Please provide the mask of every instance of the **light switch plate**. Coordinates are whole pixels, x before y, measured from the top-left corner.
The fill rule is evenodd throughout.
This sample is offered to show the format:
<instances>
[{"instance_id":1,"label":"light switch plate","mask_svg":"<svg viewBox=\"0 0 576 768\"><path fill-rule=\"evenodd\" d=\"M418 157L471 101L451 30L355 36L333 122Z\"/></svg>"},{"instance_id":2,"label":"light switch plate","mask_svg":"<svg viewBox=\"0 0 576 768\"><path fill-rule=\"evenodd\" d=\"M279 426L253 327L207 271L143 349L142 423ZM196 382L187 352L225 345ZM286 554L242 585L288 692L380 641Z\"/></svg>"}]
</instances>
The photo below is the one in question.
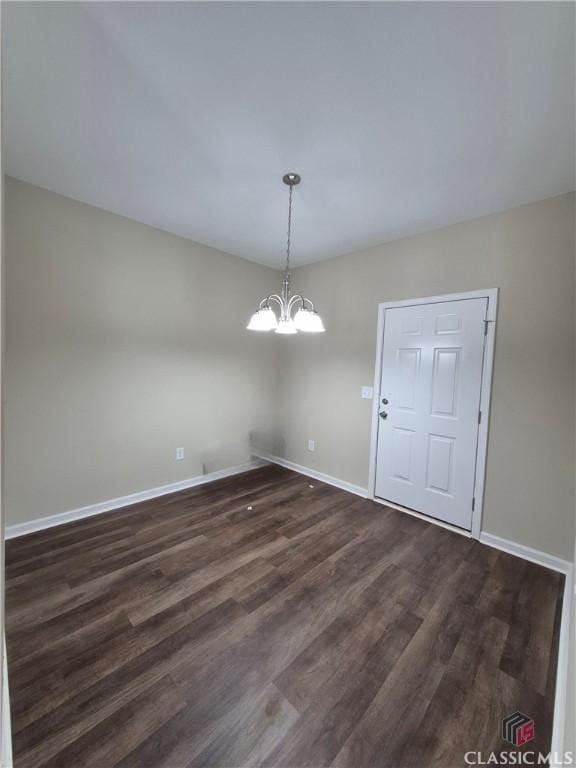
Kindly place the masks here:
<instances>
[{"instance_id":1,"label":"light switch plate","mask_svg":"<svg viewBox=\"0 0 576 768\"><path fill-rule=\"evenodd\" d=\"M364 399L372 399L373 397L373 387L371 386L363 386L361 389L361 397Z\"/></svg>"}]
</instances>

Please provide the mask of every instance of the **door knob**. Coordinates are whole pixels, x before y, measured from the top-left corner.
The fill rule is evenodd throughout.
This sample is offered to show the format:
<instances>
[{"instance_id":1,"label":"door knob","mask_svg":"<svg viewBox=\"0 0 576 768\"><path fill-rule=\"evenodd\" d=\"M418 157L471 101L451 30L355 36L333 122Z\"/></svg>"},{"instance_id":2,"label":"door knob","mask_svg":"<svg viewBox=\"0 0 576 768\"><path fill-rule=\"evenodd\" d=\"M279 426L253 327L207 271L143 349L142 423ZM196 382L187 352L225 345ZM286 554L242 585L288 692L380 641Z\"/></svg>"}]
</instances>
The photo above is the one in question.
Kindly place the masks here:
<instances>
[{"instance_id":1,"label":"door knob","mask_svg":"<svg viewBox=\"0 0 576 768\"><path fill-rule=\"evenodd\" d=\"M381 418L385 420L387 418L388 414L387 412L383 410L379 414Z\"/></svg>"}]
</instances>

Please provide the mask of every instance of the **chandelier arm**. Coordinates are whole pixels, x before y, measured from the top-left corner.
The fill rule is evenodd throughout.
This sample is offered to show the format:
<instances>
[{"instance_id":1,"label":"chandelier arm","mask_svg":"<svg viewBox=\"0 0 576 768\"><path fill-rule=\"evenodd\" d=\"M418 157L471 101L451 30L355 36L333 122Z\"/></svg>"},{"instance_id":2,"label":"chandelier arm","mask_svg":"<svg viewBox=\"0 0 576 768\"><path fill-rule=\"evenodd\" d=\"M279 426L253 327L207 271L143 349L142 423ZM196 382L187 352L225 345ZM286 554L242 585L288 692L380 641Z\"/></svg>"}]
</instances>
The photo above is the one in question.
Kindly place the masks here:
<instances>
[{"instance_id":1,"label":"chandelier arm","mask_svg":"<svg viewBox=\"0 0 576 768\"><path fill-rule=\"evenodd\" d=\"M284 305L284 301L283 301L282 297L276 294L271 294L264 300L266 304L273 302L277 303L280 307L282 309Z\"/></svg>"},{"instance_id":2,"label":"chandelier arm","mask_svg":"<svg viewBox=\"0 0 576 768\"><path fill-rule=\"evenodd\" d=\"M314 305L312 301L308 298L304 296L299 294L294 294L290 299L288 305L289 312L297 302L301 302L302 308L306 308L306 304L310 305L309 306L310 310L314 311Z\"/></svg>"},{"instance_id":3,"label":"chandelier arm","mask_svg":"<svg viewBox=\"0 0 576 768\"><path fill-rule=\"evenodd\" d=\"M281 304L282 300L280 296L276 294L271 294L266 297L260 301L259 306L259 310L269 306L271 300L277 303Z\"/></svg>"},{"instance_id":4,"label":"chandelier arm","mask_svg":"<svg viewBox=\"0 0 576 768\"><path fill-rule=\"evenodd\" d=\"M299 294L295 294L289 299L287 308L289 314L297 302L301 302L303 307L304 303L304 297L303 297Z\"/></svg>"}]
</instances>

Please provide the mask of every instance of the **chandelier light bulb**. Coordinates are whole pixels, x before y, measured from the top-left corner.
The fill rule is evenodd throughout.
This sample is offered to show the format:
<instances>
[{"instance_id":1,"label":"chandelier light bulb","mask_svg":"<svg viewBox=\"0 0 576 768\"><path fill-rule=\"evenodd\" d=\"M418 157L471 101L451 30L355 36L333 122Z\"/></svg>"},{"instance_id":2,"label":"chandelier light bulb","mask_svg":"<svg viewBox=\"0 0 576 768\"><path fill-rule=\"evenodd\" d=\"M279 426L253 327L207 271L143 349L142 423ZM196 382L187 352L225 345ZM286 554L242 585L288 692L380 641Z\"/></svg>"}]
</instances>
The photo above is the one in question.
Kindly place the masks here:
<instances>
[{"instance_id":1,"label":"chandelier light bulb","mask_svg":"<svg viewBox=\"0 0 576 768\"><path fill-rule=\"evenodd\" d=\"M278 324L276 316L273 310L269 307L264 307L253 314L247 327L248 330L261 331L267 331L276 329Z\"/></svg>"},{"instance_id":2,"label":"chandelier light bulb","mask_svg":"<svg viewBox=\"0 0 576 768\"><path fill-rule=\"evenodd\" d=\"M315 310L302 307L296 311L294 318L294 322L298 330L303 332L310 333L324 332L325 330L324 326L319 314Z\"/></svg>"}]
</instances>

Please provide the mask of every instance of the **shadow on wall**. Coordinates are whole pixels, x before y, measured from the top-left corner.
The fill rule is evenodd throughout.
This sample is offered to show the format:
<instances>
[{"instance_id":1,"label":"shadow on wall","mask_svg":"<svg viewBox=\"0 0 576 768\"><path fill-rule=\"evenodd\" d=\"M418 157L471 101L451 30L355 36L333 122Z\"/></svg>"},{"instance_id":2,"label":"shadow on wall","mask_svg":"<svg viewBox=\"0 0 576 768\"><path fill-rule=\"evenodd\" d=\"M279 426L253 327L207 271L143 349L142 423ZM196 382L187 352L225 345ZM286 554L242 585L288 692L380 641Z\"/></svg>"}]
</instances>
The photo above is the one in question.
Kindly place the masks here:
<instances>
[{"instance_id":1,"label":"shadow on wall","mask_svg":"<svg viewBox=\"0 0 576 768\"><path fill-rule=\"evenodd\" d=\"M285 440L276 430L260 429L255 429L248 432L245 440L238 443L230 443L225 446L219 445L203 450L201 457L202 476L220 470L243 465L254 458L269 455L281 455L285 447Z\"/></svg>"},{"instance_id":2,"label":"shadow on wall","mask_svg":"<svg viewBox=\"0 0 576 768\"><path fill-rule=\"evenodd\" d=\"M250 451L252 455L257 457L271 455L276 456L280 456L284 455L286 444L285 439L277 429L270 430L251 430L248 436Z\"/></svg>"},{"instance_id":3,"label":"shadow on wall","mask_svg":"<svg viewBox=\"0 0 576 768\"><path fill-rule=\"evenodd\" d=\"M227 443L226 445L219 445L203 450L200 459L202 468L201 472L202 476L213 472L243 465L250 460L247 441Z\"/></svg>"}]
</instances>

